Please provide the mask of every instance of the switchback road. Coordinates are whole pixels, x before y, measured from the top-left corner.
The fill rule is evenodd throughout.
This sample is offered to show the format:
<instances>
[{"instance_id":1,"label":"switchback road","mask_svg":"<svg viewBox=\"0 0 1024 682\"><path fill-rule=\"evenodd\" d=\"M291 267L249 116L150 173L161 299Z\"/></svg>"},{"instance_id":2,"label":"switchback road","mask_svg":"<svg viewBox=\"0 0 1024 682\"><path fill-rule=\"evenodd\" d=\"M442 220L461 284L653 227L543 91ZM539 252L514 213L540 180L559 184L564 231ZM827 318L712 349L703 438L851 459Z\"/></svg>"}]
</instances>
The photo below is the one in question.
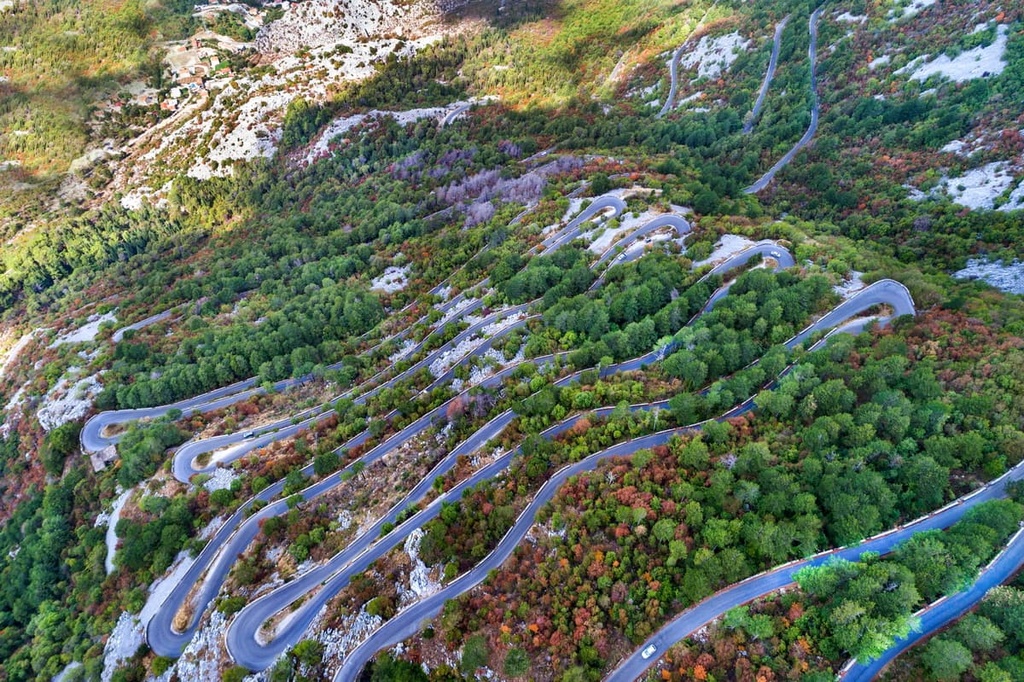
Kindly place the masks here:
<instances>
[{"instance_id":1,"label":"switchback road","mask_svg":"<svg viewBox=\"0 0 1024 682\"><path fill-rule=\"evenodd\" d=\"M775 74L781 43L781 37L790 16L789 14L776 25L773 41L773 47L765 77L754 105L747 117L743 127L744 134L749 134L753 129L765 101L768 90Z\"/></svg>"},{"instance_id":2,"label":"switchback road","mask_svg":"<svg viewBox=\"0 0 1024 682\"><path fill-rule=\"evenodd\" d=\"M478 565L435 594L405 609L383 625L346 657L334 680L354 680L364 665L378 650L392 645L418 632L423 622L437 613L445 601L463 594L484 580L490 571L499 567L508 557L529 529L537 512L546 504L569 477L591 470L606 458L631 455L638 450L666 444L674 436L689 432L701 425L695 425L660 432L618 444L562 469L544 484L496 548ZM905 289L889 280L883 280L862 291L801 332L803 339L815 332L824 331L844 320L840 314L853 315L883 303L900 310L913 305ZM496 474L491 470L498 462L466 479L467 487L460 486L448 493L447 500L457 499L466 488ZM751 409L752 401L747 400L718 419L731 418ZM404 525L392 532L406 534L412 530ZM229 638L232 655L239 660ZM276 605L283 609L290 601Z\"/></svg>"},{"instance_id":3,"label":"switchback road","mask_svg":"<svg viewBox=\"0 0 1024 682\"><path fill-rule=\"evenodd\" d=\"M824 6L815 10L811 15L809 21L810 42L808 51L810 63L810 90L812 101L810 125L804 134L796 144L758 180L743 190L748 194L753 194L761 191L768 186L776 174L793 160L798 153L809 143L816 133L819 121L820 105L816 87L817 24Z\"/></svg>"}]
</instances>

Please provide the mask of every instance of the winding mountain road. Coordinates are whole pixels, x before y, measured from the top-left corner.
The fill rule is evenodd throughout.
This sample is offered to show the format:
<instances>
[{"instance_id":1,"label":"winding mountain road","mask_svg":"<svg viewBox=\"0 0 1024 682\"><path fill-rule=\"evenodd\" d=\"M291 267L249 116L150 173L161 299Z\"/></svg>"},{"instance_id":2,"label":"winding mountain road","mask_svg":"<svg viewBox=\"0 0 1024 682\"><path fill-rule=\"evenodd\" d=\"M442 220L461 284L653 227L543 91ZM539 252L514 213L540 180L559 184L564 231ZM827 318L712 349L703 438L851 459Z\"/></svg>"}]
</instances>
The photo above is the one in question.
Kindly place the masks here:
<instances>
[{"instance_id":1,"label":"winding mountain road","mask_svg":"<svg viewBox=\"0 0 1024 682\"><path fill-rule=\"evenodd\" d=\"M447 600L463 594L484 580L490 571L498 568L510 555L532 525L537 512L549 501L569 477L592 470L607 458L630 455L639 450L667 444L671 438L701 428L701 424L667 430L621 443L587 457L556 472L541 488L494 550L477 565L438 592L410 606L385 623L347 656L334 679L346 681L356 679L361 669L379 650L397 643L418 632L423 622L436 614ZM883 303L898 309L912 308L912 301L902 286L887 280L883 280L862 291L804 330L798 337L803 338L843 321L840 315L854 315ZM447 494L446 500L458 499L465 490L494 475L508 464L498 465L507 458L511 460L514 450L475 474ZM438 512L429 507L392 532L407 535L406 525L418 523L417 528ZM722 420L732 418L752 409L753 401L749 399L718 418ZM229 648L236 660L247 666L239 657L237 646L247 647L243 657L248 655L249 642L238 642L232 639L229 631ZM578 416L557 425L558 433L571 427ZM634 409L664 408L664 403L632 407ZM282 600L277 606L284 609L297 595L289 594L291 601ZM315 602L322 606L330 597L326 595ZM348 581L342 576L339 581Z\"/></svg>"},{"instance_id":2,"label":"winding mountain road","mask_svg":"<svg viewBox=\"0 0 1024 682\"><path fill-rule=\"evenodd\" d=\"M257 385L258 379L254 377L197 396L170 404L155 407L101 412L87 420L80 435L80 444L85 452L98 452L118 442L120 435L104 436L104 432L111 427L142 419L157 419L176 409L187 415L208 412L223 408L265 392L263 388ZM601 195L565 226L543 241L541 245L541 253L551 253L578 236L584 224L599 213L607 212L616 217L627 207L621 199L612 195ZM189 448L192 458L203 453L237 444L244 439L238 434L219 438L209 447L195 445ZM309 381L311 376L281 380L272 386L275 391L282 391ZM465 294L461 293L439 308L444 314L452 310L465 299ZM459 311L459 315L466 315L482 306L484 301L478 299ZM380 342L376 348L391 340L402 338L410 331L410 327ZM260 427L258 431L262 433L287 427L279 424ZM430 290L432 294L442 291L445 281ZM336 363L327 369L340 367L341 363ZM266 445L271 440L261 439L262 445ZM413 307L411 302L403 311ZM479 284L485 285L489 278ZM178 471L184 475L184 469Z\"/></svg>"},{"instance_id":3,"label":"winding mountain road","mask_svg":"<svg viewBox=\"0 0 1024 682\"><path fill-rule=\"evenodd\" d=\"M669 62L670 78L670 88L665 102L657 114L657 118L661 118L674 108L675 100L678 89L678 71L679 61L683 53L690 43L690 39L687 39L681 46L674 51ZM718 0L714 0L705 12L693 30L693 34L696 34L718 2Z\"/></svg>"},{"instance_id":4,"label":"winding mountain road","mask_svg":"<svg viewBox=\"0 0 1024 682\"><path fill-rule=\"evenodd\" d=\"M354 680L362 667L380 649L394 644L417 632L422 621L434 615L447 600L464 593L485 579L489 571L500 566L511 553L532 524L536 513L569 477L594 468L605 458L632 454L638 450L666 444L671 437L700 428L699 424L664 431L618 444L562 469L545 483L496 548L478 565L434 595L411 606L383 625L347 657L335 680ZM888 280L875 283L875 290L865 289L801 332L802 339L837 323L840 307L847 314L855 315L882 302L901 309L912 303L901 286L891 286ZM506 458L511 459L514 451L475 474L447 494L446 500L458 499L464 490L494 475L493 469ZM752 409L753 401L749 399L717 419L732 418ZM235 646L247 647L243 657L248 655L249 642L237 642L229 636L229 648L235 660L246 666ZM570 428L580 415L552 428L560 432ZM406 525L421 519L417 515L392 533L407 534ZM653 407L665 407L664 402L634 407L632 409L649 409ZM284 609L296 596L288 595L292 599L274 605ZM330 597L321 591L324 596L317 602L322 606ZM422 514L432 517L435 513L428 507ZM342 576L339 581L348 581Z\"/></svg>"},{"instance_id":5,"label":"winding mountain road","mask_svg":"<svg viewBox=\"0 0 1024 682\"><path fill-rule=\"evenodd\" d=\"M216 533L161 605L147 628L147 641L160 655L177 656L198 628L198 617L217 593L235 559L255 538L262 520L284 513L287 509L280 501L269 504L251 517L246 517L254 502L271 503L283 490L283 481L279 481L244 503ZM404 443L442 417L453 398L371 450L358 460L364 465L370 464ZM500 319L524 312L530 303L497 312L471 327L392 380L386 386L410 376L444 353ZM626 205L614 197L602 197L549 239L546 250L553 250L566 242L556 238L568 231L578 233L581 225L599 212L611 209L617 216ZM458 366L484 353L495 340L523 326L530 318L515 322L483 342L435 380L427 390L451 379ZM193 464L198 448L176 453L174 464L175 475L184 480L208 468L196 469ZM341 483L341 476L330 476L300 492L304 499L313 499ZM251 441L265 444L308 426L310 419ZM175 616L187 603L192 606L192 616L184 628L174 627ZM361 445L369 439L369 431L364 431L337 449L339 451ZM519 366L513 366L486 379L480 385L495 385ZM216 441L217 448L244 440L242 434L231 434ZM530 360L538 366L551 361L552 356ZM301 470L307 478L313 474L312 464ZM458 315L464 315L477 306L470 306L459 311ZM468 389L456 398L465 399L470 394ZM353 471L354 462L343 471ZM430 292L440 292L441 284ZM230 458L241 456L237 451Z\"/></svg>"},{"instance_id":6,"label":"winding mountain road","mask_svg":"<svg viewBox=\"0 0 1024 682\"><path fill-rule=\"evenodd\" d=\"M360 566L364 568L403 539L412 526L405 532L394 531L378 543L374 543L383 524L394 520L410 501L425 496L435 477L454 465L458 455L475 450L499 433L515 416L507 411L490 422L454 450L397 505L328 564L319 568L248 606L232 623L228 633L229 649L236 660L254 669L273 659L282 650L295 642L322 605L337 591ZM282 500L273 501L283 490L283 480L254 497L270 504L246 519L253 500L248 501L217 533L173 590L147 628L147 642L160 655L177 656L194 633L201 613L217 593L237 555L250 544L258 532L262 520L285 512L288 504ZM441 418L450 401L413 422L359 459L365 464L372 463L417 435ZM329 583L307 599L306 604L266 646L258 642L256 635L262 622L323 581ZM509 464L513 453L508 453L444 496L450 499L475 483L492 476ZM300 492L303 499L312 499L337 486L341 480L338 475L332 475ZM183 631L176 631L174 619L187 600L193 605L192 615ZM420 526L435 514L440 505L431 505L408 521L401 528L414 521ZM858 294L861 306L847 306L853 313L878 304L865 290ZM639 366L639 358L604 369L601 376ZM486 385L494 385L517 367L510 367L484 381ZM576 231L588 216L582 214L555 238L571 229ZM809 336L832 318L827 316L801 333ZM549 430L549 437L570 427L574 421L568 420ZM753 249L734 258L733 267L756 255ZM751 408L752 402L748 401L729 412L733 416ZM557 356L530 361L539 366L553 362ZM365 433L349 442L346 447L367 440ZM633 407L637 409L663 408L663 403ZM553 239L549 243L553 249L569 240ZM591 217L609 206L591 206ZM571 376L557 382L563 384L573 380ZM655 359L665 351L655 351ZM839 309L829 314L836 318ZM303 473L312 473L309 465ZM622 209L612 205L617 214ZM778 258L780 267L786 261ZM192 600L187 597L196 590Z\"/></svg>"},{"instance_id":7,"label":"winding mountain road","mask_svg":"<svg viewBox=\"0 0 1024 682\"><path fill-rule=\"evenodd\" d=\"M743 134L751 133L763 107L770 85L774 77L781 45L781 38L785 27L792 15L788 15L776 25L773 41L773 47L766 73L757 98L753 107L747 116L743 128Z\"/></svg>"},{"instance_id":8,"label":"winding mountain road","mask_svg":"<svg viewBox=\"0 0 1024 682\"><path fill-rule=\"evenodd\" d=\"M577 215L575 219L558 231L541 242L539 249L539 254L548 254L568 243L580 235L586 222L596 217L602 212L609 212L609 217L617 217L627 208L624 201L615 195L602 195L594 200L590 205Z\"/></svg>"},{"instance_id":9,"label":"winding mountain road","mask_svg":"<svg viewBox=\"0 0 1024 682\"><path fill-rule=\"evenodd\" d=\"M175 656L194 634L199 619L194 616L187 627L179 633L173 626L175 615L188 600L195 614L201 613L219 590L236 556L251 543L264 519L284 513L288 506L278 500L246 520L241 512L234 514L217 533L162 605L147 629L147 640L152 648L162 655ZM509 410L496 417L446 457L400 502L371 528L353 541L340 558L331 561L331 566L347 565L376 539L382 524L395 521L399 511L422 500L434 479L454 466L460 454L471 451L499 433L516 417ZM245 625L232 626L232 638L238 659L248 661L255 669L273 652L295 641L289 637L301 635L302 618L296 619L268 646L258 645L255 634L267 615L263 612L275 613L292 601L290 592L254 607L253 615L243 613L234 621ZM458 396L444 403L364 455L359 461L365 465L377 460L408 441L433 423L443 420L449 406L456 400L465 400L472 389L467 389ZM600 369L599 376L606 377L615 373L635 370L663 356L667 349L659 349L640 357ZM306 500L318 497L341 483L341 475L329 477L298 493ZM516 364L484 380L481 385L494 386L519 368ZM257 499L269 502L281 493L283 481L258 494ZM563 353L527 361L538 367L545 366L568 354ZM579 416L551 428L545 434L550 438L573 425ZM363 432L337 450L351 448L368 440L368 432ZM556 381L554 385L565 386L581 377L582 370ZM192 601L187 599L207 567L213 565ZM308 477L312 472L311 464L302 471ZM301 585L324 575L320 571ZM395 530L391 540L402 536ZM510 453L504 460L506 464L512 459ZM345 471L355 471L351 463ZM315 609L306 613L312 619ZM417 517L425 523L430 518ZM484 352L481 346L474 353ZM252 500L242 507L251 506Z\"/></svg>"},{"instance_id":10,"label":"winding mountain road","mask_svg":"<svg viewBox=\"0 0 1024 682\"><path fill-rule=\"evenodd\" d=\"M689 234L692 228L691 224L684 217L674 214L666 214L652 219L637 230L631 233L627 237L616 242L603 252L593 266L595 270L608 261L613 260L608 269L641 256L643 251L631 257L627 256L627 249L641 239L658 230L669 227L675 230L677 238L682 238ZM596 290L604 283L607 273L607 268L594 282L588 290Z\"/></svg>"},{"instance_id":11,"label":"winding mountain road","mask_svg":"<svg viewBox=\"0 0 1024 682\"><path fill-rule=\"evenodd\" d=\"M840 679L852 682L868 682L874 679L894 660L904 652L964 615L980 602L989 590L1009 580L1024 564L1024 530L1020 530L1012 537L1002 552L985 567L972 585L962 591L931 604L917 614L920 619L920 628L906 637L901 638L878 659L866 664L854 663L841 671Z\"/></svg>"},{"instance_id":12,"label":"winding mountain road","mask_svg":"<svg viewBox=\"0 0 1024 682\"><path fill-rule=\"evenodd\" d=\"M834 557L856 562L865 552L888 553L915 533L927 530L947 528L960 519L967 510L983 502L1005 497L1008 482L1024 479L1024 462L993 482L931 514L862 542L855 546L823 552L804 560L792 562L752 577L722 590L679 615L663 627L616 667L607 678L607 682L631 682L641 676L647 668L655 664L660 656L668 647L690 635L729 610L793 584L795 574L804 567L820 565ZM1006 564L1000 564L1000 571L995 571L991 580L995 580L1015 562L1024 558L1024 543L1016 542L1007 556ZM653 645L658 656L644 659L641 652ZM948 620L951 616L943 610L936 618ZM846 679L867 680L869 676ZM988 584L989 580L979 581Z\"/></svg>"},{"instance_id":13,"label":"winding mountain road","mask_svg":"<svg viewBox=\"0 0 1024 682\"><path fill-rule=\"evenodd\" d=\"M156 323L170 318L181 306L175 306L175 307L156 314L134 323L126 326L115 331L111 337L113 342L117 343L121 341L127 331L137 331Z\"/></svg>"},{"instance_id":14,"label":"winding mountain road","mask_svg":"<svg viewBox=\"0 0 1024 682\"><path fill-rule=\"evenodd\" d=\"M759 179L742 191L748 194L753 194L764 190L779 171L791 162L795 157L812 139L816 133L818 127L820 110L820 102L817 94L816 79L817 23L825 6L821 6L812 13L809 19L809 27L810 39L808 51L810 63L810 90L812 101L810 125L804 134L796 144Z\"/></svg>"}]
</instances>

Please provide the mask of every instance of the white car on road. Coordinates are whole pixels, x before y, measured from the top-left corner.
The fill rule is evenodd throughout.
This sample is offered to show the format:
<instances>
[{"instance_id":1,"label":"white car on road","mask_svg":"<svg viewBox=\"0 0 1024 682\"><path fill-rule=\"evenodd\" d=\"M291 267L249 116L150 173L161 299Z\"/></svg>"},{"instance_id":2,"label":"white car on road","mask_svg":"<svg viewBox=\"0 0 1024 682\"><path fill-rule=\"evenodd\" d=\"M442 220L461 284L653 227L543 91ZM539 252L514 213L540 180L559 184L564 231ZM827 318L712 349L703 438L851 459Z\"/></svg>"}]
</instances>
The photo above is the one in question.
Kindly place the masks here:
<instances>
[{"instance_id":1,"label":"white car on road","mask_svg":"<svg viewBox=\"0 0 1024 682\"><path fill-rule=\"evenodd\" d=\"M651 644L645 648L641 653L642 658L646 660L651 658L651 656L655 653L657 649L654 644Z\"/></svg>"}]
</instances>

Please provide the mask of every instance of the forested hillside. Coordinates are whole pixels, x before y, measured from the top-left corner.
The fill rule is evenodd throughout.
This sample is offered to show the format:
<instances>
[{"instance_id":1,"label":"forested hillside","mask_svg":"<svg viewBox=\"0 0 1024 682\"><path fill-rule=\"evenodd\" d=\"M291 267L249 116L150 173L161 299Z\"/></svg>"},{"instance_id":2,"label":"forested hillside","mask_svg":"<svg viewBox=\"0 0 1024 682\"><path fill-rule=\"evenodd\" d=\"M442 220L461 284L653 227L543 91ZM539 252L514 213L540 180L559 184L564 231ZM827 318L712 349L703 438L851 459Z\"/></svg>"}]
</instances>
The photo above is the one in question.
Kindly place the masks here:
<instances>
[{"instance_id":1,"label":"forested hillside","mask_svg":"<svg viewBox=\"0 0 1024 682\"><path fill-rule=\"evenodd\" d=\"M850 658L875 658L913 623L912 612L966 586L1009 543L1022 516L1017 467L1024 461L1024 314L1019 259L1024 258L1024 9L1010 2L901 0L543 0L454 3L312 0L286 4L0 3L0 654L0 680L238 679L263 670L267 679L598 680L637 672L663 679L830 679ZM975 613L893 664L889 679L1015 679L1014 586L992 592ZM670 630L677 615L795 561L794 578L686 630ZM820 566L803 561L893 532L901 541L884 552ZM962 516L915 535L915 520L962 506Z\"/></svg>"}]
</instances>

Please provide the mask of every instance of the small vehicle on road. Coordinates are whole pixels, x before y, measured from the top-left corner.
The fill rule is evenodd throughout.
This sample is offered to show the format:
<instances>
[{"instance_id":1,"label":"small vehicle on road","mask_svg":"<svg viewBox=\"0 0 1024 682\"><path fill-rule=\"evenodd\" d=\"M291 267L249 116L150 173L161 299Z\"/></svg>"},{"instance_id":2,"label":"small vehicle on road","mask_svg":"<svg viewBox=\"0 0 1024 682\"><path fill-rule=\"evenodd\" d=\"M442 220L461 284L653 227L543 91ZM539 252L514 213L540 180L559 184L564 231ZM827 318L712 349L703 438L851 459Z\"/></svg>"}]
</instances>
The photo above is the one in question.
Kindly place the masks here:
<instances>
[{"instance_id":1,"label":"small vehicle on road","mask_svg":"<svg viewBox=\"0 0 1024 682\"><path fill-rule=\"evenodd\" d=\"M770 256L777 259L781 257L781 253L779 251L773 250L771 251L770 252Z\"/></svg>"},{"instance_id":2,"label":"small vehicle on road","mask_svg":"<svg viewBox=\"0 0 1024 682\"><path fill-rule=\"evenodd\" d=\"M243 434L243 439L252 439L255 435L254 431L249 431Z\"/></svg>"},{"instance_id":3,"label":"small vehicle on road","mask_svg":"<svg viewBox=\"0 0 1024 682\"><path fill-rule=\"evenodd\" d=\"M656 652L657 648L654 644L651 644L645 648L641 653L642 658L646 660L651 658L652 655Z\"/></svg>"}]
</instances>

